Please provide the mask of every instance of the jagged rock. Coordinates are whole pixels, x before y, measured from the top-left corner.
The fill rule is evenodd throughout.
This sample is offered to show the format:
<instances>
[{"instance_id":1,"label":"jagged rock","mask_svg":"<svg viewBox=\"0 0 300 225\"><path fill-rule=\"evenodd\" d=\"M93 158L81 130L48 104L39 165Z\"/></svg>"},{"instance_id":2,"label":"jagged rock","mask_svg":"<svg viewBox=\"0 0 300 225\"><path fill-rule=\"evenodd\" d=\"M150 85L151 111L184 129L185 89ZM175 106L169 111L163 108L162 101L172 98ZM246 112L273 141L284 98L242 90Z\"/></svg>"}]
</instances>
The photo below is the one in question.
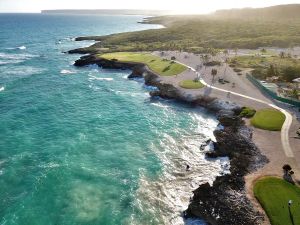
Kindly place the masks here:
<instances>
[{"instance_id":1,"label":"jagged rock","mask_svg":"<svg viewBox=\"0 0 300 225\"><path fill-rule=\"evenodd\" d=\"M235 114L224 111L221 114L223 118L225 117L231 122L226 124L223 130L216 130L214 134L216 138L215 151L206 153L206 157L213 157L228 156L230 159L230 171L231 173L216 179L212 186L207 183L202 185L194 191L194 195L192 200L186 213L187 216L194 217L196 216L204 219L214 225L256 225L260 224L263 217L259 212L254 209L251 203L247 198L245 191L245 185L244 176L262 166L268 161L266 157L262 155L254 144L251 139L252 135L252 130L245 126L243 122L237 118Z\"/></svg>"},{"instance_id":2,"label":"jagged rock","mask_svg":"<svg viewBox=\"0 0 300 225\"><path fill-rule=\"evenodd\" d=\"M217 112L221 110L230 110L234 112L239 111L240 111L241 107L241 106L238 105L238 104L227 101L225 101L218 99L216 99L212 101L208 106L210 109Z\"/></svg>"}]
</instances>

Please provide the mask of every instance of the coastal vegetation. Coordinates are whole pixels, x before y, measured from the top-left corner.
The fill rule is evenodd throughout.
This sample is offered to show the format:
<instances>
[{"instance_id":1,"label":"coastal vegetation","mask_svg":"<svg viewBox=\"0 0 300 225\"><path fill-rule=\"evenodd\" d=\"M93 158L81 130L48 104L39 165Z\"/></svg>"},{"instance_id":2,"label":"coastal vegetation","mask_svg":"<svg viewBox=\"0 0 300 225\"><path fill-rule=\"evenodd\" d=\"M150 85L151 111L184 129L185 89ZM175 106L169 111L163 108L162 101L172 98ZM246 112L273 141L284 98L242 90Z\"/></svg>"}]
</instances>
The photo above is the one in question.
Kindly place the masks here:
<instances>
[{"instance_id":1,"label":"coastal vegetation","mask_svg":"<svg viewBox=\"0 0 300 225\"><path fill-rule=\"evenodd\" d=\"M300 225L300 213L299 215L300 207L300 188L284 180L278 178L272 177L267 177L257 181L254 187L254 194L266 212L270 220L272 225ZM292 200L290 207L288 201Z\"/></svg>"},{"instance_id":2,"label":"coastal vegetation","mask_svg":"<svg viewBox=\"0 0 300 225\"><path fill-rule=\"evenodd\" d=\"M243 107L241 112L240 115L241 117L250 118L251 118L255 115L256 111L256 110L250 107Z\"/></svg>"},{"instance_id":3,"label":"coastal vegetation","mask_svg":"<svg viewBox=\"0 0 300 225\"><path fill-rule=\"evenodd\" d=\"M160 75L165 76L170 76L177 75L185 71L187 68L183 65L171 60L163 59L159 57L146 52L113 52L115 53L111 53L99 54L98 56L106 59L125 62L134 62L146 64L152 71Z\"/></svg>"},{"instance_id":4,"label":"coastal vegetation","mask_svg":"<svg viewBox=\"0 0 300 225\"><path fill-rule=\"evenodd\" d=\"M143 23L161 24L166 27L162 29L149 30L114 34L104 36L84 37L77 38L77 40L92 40L101 41L86 49L92 51L112 52L133 51L151 51L160 50L158 51L173 50L184 51L198 53L213 53L227 49L235 49L239 48L252 49L256 49L260 47L284 47L286 48L300 44L300 7L285 7L285 14L278 13L279 9L270 7L267 12L265 17L262 12L259 12L261 16L244 16L242 11L237 13L234 18L230 17L226 12L209 15L179 16L164 16L147 18ZM289 10L294 13L288 13ZM257 15L253 11L252 14ZM294 15L291 19L290 15Z\"/></svg>"},{"instance_id":5,"label":"coastal vegetation","mask_svg":"<svg viewBox=\"0 0 300 225\"><path fill-rule=\"evenodd\" d=\"M200 81L190 80L184 80L180 82L179 85L181 87L187 89L199 89L204 87L204 83L203 85Z\"/></svg>"},{"instance_id":6,"label":"coastal vegetation","mask_svg":"<svg viewBox=\"0 0 300 225\"><path fill-rule=\"evenodd\" d=\"M285 115L281 112L277 110L268 108L267 109L263 109L256 112L254 116L251 120L251 123L254 127L266 130L275 131L280 131L285 120Z\"/></svg>"},{"instance_id":7,"label":"coastal vegetation","mask_svg":"<svg viewBox=\"0 0 300 225\"><path fill-rule=\"evenodd\" d=\"M290 55L280 55L271 55L267 56L255 55L239 56L235 57L230 60L230 65L236 69L239 68L250 68L255 69L251 72L253 76L259 79L263 79L264 80L269 77L278 77L279 80L287 82L291 82L299 76L300 72L300 59L294 58Z\"/></svg>"}]
</instances>

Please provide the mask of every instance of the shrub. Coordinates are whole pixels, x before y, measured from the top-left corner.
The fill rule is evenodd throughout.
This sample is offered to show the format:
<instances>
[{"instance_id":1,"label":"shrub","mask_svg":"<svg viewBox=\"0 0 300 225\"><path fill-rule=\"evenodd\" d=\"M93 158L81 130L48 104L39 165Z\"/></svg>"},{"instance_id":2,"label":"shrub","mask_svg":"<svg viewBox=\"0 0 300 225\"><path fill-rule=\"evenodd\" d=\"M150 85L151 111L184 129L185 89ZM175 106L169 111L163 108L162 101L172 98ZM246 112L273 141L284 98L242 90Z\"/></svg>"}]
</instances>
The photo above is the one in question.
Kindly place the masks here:
<instances>
[{"instance_id":1,"label":"shrub","mask_svg":"<svg viewBox=\"0 0 300 225\"><path fill-rule=\"evenodd\" d=\"M284 171L288 171L292 170L292 168L289 164L285 164L282 168Z\"/></svg>"},{"instance_id":2,"label":"shrub","mask_svg":"<svg viewBox=\"0 0 300 225\"><path fill-rule=\"evenodd\" d=\"M221 62L219 61L211 61L203 64L206 66L212 67L215 66L220 66L221 64Z\"/></svg>"},{"instance_id":3,"label":"shrub","mask_svg":"<svg viewBox=\"0 0 300 225\"><path fill-rule=\"evenodd\" d=\"M254 116L256 112L256 110L252 108L248 107L243 107L241 112L240 115L241 117L250 118Z\"/></svg>"},{"instance_id":4,"label":"shrub","mask_svg":"<svg viewBox=\"0 0 300 225\"><path fill-rule=\"evenodd\" d=\"M233 71L237 73L242 72L242 70L237 68L232 69L235 70Z\"/></svg>"}]
</instances>

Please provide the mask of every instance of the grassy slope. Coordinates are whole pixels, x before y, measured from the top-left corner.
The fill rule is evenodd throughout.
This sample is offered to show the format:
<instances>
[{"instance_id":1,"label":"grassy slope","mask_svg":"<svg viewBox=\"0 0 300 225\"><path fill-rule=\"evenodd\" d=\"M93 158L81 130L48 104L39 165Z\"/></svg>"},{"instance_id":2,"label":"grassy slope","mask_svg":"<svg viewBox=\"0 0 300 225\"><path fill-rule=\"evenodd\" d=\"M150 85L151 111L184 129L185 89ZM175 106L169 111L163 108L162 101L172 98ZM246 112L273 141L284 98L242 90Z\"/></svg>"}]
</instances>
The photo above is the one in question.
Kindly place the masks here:
<instances>
[{"instance_id":1,"label":"grassy slope","mask_svg":"<svg viewBox=\"0 0 300 225\"><path fill-rule=\"evenodd\" d=\"M267 177L269 178L264 178L260 180L255 184L254 189L254 195L259 201L266 212L271 221L272 225L293 225L289 216L288 203L289 200L293 200L293 203L291 207L291 212L293 216L294 221L294 225L300 225L300 189L297 187L281 179L277 178Z\"/></svg>"},{"instance_id":2,"label":"grassy slope","mask_svg":"<svg viewBox=\"0 0 300 225\"><path fill-rule=\"evenodd\" d=\"M278 56L268 56L264 57L258 56L238 56L231 59L231 63L235 63L237 67L246 68L268 68L271 64L278 67L283 66L295 66L299 65L300 61L299 59L291 58L281 58Z\"/></svg>"},{"instance_id":3,"label":"grassy slope","mask_svg":"<svg viewBox=\"0 0 300 225\"><path fill-rule=\"evenodd\" d=\"M192 80L183 80L185 81L181 81L179 85L181 87L187 89L199 89L204 87L204 85L200 82L196 82Z\"/></svg>"},{"instance_id":4,"label":"grassy slope","mask_svg":"<svg viewBox=\"0 0 300 225\"><path fill-rule=\"evenodd\" d=\"M258 111L251 120L251 124L256 127L261 129L273 131L280 131L283 124L285 120L285 115L279 111L278 110L270 109L265 109Z\"/></svg>"},{"instance_id":5,"label":"grassy slope","mask_svg":"<svg viewBox=\"0 0 300 225\"><path fill-rule=\"evenodd\" d=\"M156 30L149 30L116 34L92 38L102 42L96 43L92 48L110 48L106 51L141 51L164 50L182 50L194 52L202 52L210 48L247 48L254 49L258 47L274 46L283 47L300 44L300 16L291 20L281 20L280 18L272 20L254 19L249 20L241 19L226 19L210 16L166 16L162 17L151 18L149 22L164 24L167 28Z\"/></svg>"},{"instance_id":6,"label":"grassy slope","mask_svg":"<svg viewBox=\"0 0 300 225\"><path fill-rule=\"evenodd\" d=\"M184 66L175 62L173 62L169 60L165 60L161 58L148 53L144 53L122 52L116 52L114 53L108 53L100 55L98 56L100 56L107 59L116 59L120 61L129 62L138 62L142 63L147 64L150 69L155 72L163 76L170 76L179 74L188 69Z\"/></svg>"}]
</instances>

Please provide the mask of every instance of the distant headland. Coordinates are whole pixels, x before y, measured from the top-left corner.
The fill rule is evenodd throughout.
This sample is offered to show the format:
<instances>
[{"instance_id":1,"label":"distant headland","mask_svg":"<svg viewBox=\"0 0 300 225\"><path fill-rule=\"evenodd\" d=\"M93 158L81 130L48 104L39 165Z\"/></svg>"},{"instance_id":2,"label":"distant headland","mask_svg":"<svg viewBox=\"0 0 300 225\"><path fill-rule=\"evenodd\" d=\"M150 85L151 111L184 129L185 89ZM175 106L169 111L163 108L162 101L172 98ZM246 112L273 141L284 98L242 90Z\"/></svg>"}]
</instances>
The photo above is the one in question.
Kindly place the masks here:
<instances>
[{"instance_id":1,"label":"distant headland","mask_svg":"<svg viewBox=\"0 0 300 225\"><path fill-rule=\"evenodd\" d=\"M41 13L46 14L86 14L113 15L144 15L155 16L168 15L172 14L172 11L162 10L153 10L125 9L78 9L63 9L61 10L42 10Z\"/></svg>"}]
</instances>

